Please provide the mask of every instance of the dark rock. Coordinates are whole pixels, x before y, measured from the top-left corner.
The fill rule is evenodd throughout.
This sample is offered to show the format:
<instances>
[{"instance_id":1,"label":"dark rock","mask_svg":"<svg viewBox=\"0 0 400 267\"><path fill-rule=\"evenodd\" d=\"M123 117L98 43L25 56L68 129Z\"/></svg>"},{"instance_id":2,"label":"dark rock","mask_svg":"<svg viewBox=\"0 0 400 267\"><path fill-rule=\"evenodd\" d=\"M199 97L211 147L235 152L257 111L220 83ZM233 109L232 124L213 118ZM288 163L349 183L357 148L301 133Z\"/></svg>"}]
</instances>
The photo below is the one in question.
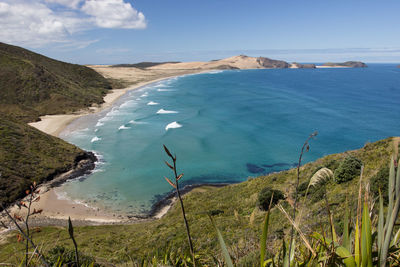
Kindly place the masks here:
<instances>
[{"instance_id":1,"label":"dark rock","mask_svg":"<svg viewBox=\"0 0 400 267\"><path fill-rule=\"evenodd\" d=\"M289 66L289 64L287 62L279 60L273 60L268 58L262 57L258 57L257 60L258 63L265 68L288 68Z\"/></svg>"},{"instance_id":2,"label":"dark rock","mask_svg":"<svg viewBox=\"0 0 400 267\"><path fill-rule=\"evenodd\" d=\"M251 173L265 173L266 171L265 169L254 164L248 163L246 164L247 170Z\"/></svg>"}]
</instances>

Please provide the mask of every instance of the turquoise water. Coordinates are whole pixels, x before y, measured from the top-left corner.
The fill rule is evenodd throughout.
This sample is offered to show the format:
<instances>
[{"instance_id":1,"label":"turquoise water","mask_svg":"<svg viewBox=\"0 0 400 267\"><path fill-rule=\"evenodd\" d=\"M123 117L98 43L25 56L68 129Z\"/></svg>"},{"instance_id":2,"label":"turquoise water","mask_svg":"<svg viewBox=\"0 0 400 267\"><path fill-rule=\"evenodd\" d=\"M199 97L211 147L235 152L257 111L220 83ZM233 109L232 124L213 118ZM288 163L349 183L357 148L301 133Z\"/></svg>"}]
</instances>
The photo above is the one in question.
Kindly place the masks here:
<instances>
[{"instance_id":1,"label":"turquoise water","mask_svg":"<svg viewBox=\"0 0 400 267\"><path fill-rule=\"evenodd\" d=\"M119 212L141 214L149 211L154 201L171 189L163 177L173 175L163 162L167 158L162 148L165 143L177 156L178 171L184 172L183 182L188 184L199 183L239 182L258 175L290 168L297 160L301 146L310 133L318 131L318 136L311 144L311 151L305 155L305 161L314 160L325 155L362 147L365 143L400 134L400 70L393 65L371 64L367 69L289 69L267 70L233 70L193 75L166 80L129 93L123 97L109 110L77 120L62 134L62 138L84 149L95 151L101 160L93 174L67 183L62 188L70 198L79 199L93 205Z\"/></svg>"}]
</instances>

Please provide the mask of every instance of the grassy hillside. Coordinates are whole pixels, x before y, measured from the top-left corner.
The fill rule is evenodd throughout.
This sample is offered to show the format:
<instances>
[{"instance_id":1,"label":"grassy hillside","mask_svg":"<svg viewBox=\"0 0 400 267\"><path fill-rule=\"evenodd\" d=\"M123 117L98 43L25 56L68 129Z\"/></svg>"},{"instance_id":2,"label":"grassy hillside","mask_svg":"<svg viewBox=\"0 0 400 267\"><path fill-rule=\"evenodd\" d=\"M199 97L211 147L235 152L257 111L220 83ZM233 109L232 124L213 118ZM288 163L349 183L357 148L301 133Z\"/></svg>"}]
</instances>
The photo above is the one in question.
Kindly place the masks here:
<instances>
[{"instance_id":1,"label":"grassy hillside","mask_svg":"<svg viewBox=\"0 0 400 267\"><path fill-rule=\"evenodd\" d=\"M76 165L78 161L91 156L82 150L59 139L45 134L27 125L26 122L38 120L39 115L67 113L91 106L93 102L98 104L103 102L103 97L115 82L106 79L95 71L87 67L54 60L19 47L0 43L0 170L1 174L0 181L0 201L4 204L14 201L22 195L33 180L39 182L51 179L57 174L67 171Z\"/></svg>"},{"instance_id":2,"label":"grassy hillside","mask_svg":"<svg viewBox=\"0 0 400 267\"><path fill-rule=\"evenodd\" d=\"M35 120L41 115L48 114L58 114L75 111L89 106L93 103L103 103L103 97L111 87L110 82L102 76L90 68L84 66L66 63L51 59L19 47L8 45L0 42L0 112L14 116L25 122Z\"/></svg>"},{"instance_id":3,"label":"grassy hillside","mask_svg":"<svg viewBox=\"0 0 400 267\"><path fill-rule=\"evenodd\" d=\"M195 248L202 262L215 266L214 257L221 258L215 232L206 214L213 210L215 221L222 233L232 255L238 266L253 266L253 263L257 264L261 226L265 213L256 207L258 193L266 186L280 190L285 193L286 200L282 204L289 211L296 177L296 169L285 171L255 178L242 183L219 188L207 187L198 188L184 196L184 201L188 216ZM187 242L179 205L174 205L169 213L159 220L138 223L130 225L114 225L75 227L75 236L81 250L87 254L92 255L102 262L106 261L122 265L136 259L168 250L177 251L187 250ZM390 156L393 152L393 146L392 137L384 140L367 144L361 149L333 155L329 155L301 167L301 183L307 183L311 176L322 166L327 166L335 170L343 159L350 155L360 159L364 165L364 181L368 182L380 169L387 168ZM356 206L358 185L358 177L350 181L338 185L333 181L327 182L327 196L333 213L338 235L342 230L342 222L346 201L352 209ZM328 224L325 203L317 188L309 193L309 197L300 199L300 207L303 211L301 227L307 234L312 230L321 231L320 227ZM42 244L45 251L50 249L57 245L72 248L66 228L54 227L43 227L39 232L34 234L37 243ZM270 253L274 251L283 235L288 232L289 224L278 209L274 208L271 213L269 234L267 248ZM15 235L8 239L8 244L0 245L0 261L11 260L17 252L23 249L23 245L15 242ZM305 193L300 189L300 194ZM166 182L160 179L160 183Z\"/></svg>"},{"instance_id":4,"label":"grassy hillside","mask_svg":"<svg viewBox=\"0 0 400 267\"><path fill-rule=\"evenodd\" d=\"M86 152L57 138L45 134L23 123L18 123L9 118L0 117L0 202L4 204L10 203L23 196L25 191L33 181L40 182L46 181L51 179L58 174L65 172L72 168L77 164L79 160L86 159L90 157Z\"/></svg>"}]
</instances>

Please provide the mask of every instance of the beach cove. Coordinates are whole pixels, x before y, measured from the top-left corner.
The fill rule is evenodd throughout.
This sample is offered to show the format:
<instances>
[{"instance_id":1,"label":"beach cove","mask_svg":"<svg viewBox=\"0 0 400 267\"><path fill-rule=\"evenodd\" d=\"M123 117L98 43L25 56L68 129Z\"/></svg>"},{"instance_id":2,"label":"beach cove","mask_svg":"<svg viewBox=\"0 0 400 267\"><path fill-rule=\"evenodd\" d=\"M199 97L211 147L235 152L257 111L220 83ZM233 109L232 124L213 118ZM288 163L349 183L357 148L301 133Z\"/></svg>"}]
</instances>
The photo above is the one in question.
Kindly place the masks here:
<instances>
[{"instance_id":1,"label":"beach cove","mask_svg":"<svg viewBox=\"0 0 400 267\"><path fill-rule=\"evenodd\" d=\"M100 216L101 212L111 215L107 218L110 222L121 221L121 216L126 220L126 215L132 217L143 217L151 211L151 206L158 201L162 200L169 191L168 185L162 179L163 175L169 175L168 170L162 164L163 156L160 143L165 142L169 145L173 139L177 139L181 142L172 142L173 147L169 147L173 150L179 151L178 158L182 160L182 169L185 174L184 184L216 183L217 182L234 183L242 181L251 176L256 176L293 167L296 155L297 143L302 142L301 138L314 130L319 130L320 135L307 160L312 160L327 154L333 153L355 148L362 145L367 141L373 141L378 139L385 134L381 128L386 129L388 135L395 135L396 127L385 123L385 120L380 120L379 124L380 130L376 127L378 125L376 120L372 119L367 119L362 112L357 111L358 106L349 109L342 101L350 101L357 90L358 76L372 73L376 75L386 75L392 71L390 66L379 66L377 67L372 67L370 73L365 73L365 70L349 69L343 69L299 70L246 70L240 71L234 70L230 71L206 73L200 75L188 76L177 79L169 80L154 84L138 91L130 91L131 95L127 95L115 102L114 109L114 114L119 112L131 114L127 117L132 117L132 113L148 119L140 119L135 122L142 122L142 124L128 124L133 118L124 118L121 114L115 117L109 123L115 123L110 126L109 133L103 132L103 136L98 132L100 134L95 134L96 127L100 120L103 119L100 123L107 123L104 119L107 113L111 112L112 108L103 114L97 113L81 119L80 126L76 128L73 124L71 129L69 138L76 139L72 141L79 146L91 150L98 150L102 141L108 140L116 133L117 138L124 138L121 142L122 146L118 150L121 155L130 155L134 153L130 148L134 144L127 146L127 139L130 143L135 140L141 140L139 145L135 145L136 149L141 152L144 159L147 152L141 150L140 145L151 144L151 142L144 141L140 135L136 137L125 134L133 133L137 129L144 129L151 126L157 128L151 128L161 136L165 136L165 140L157 141L158 145L156 145L149 151L153 151L150 157L158 157L160 160L152 160L151 163L141 163L145 166L152 165L152 169L156 169L159 174L154 175L150 175L155 177L151 185L161 188L150 192L148 187L137 189L128 186L128 190L141 190L147 199L147 200L138 205L135 212L125 213L130 210L129 204L134 203L133 199L125 198L131 194L123 196L115 194L124 190L120 188L111 188L108 193L103 196L96 194L90 197L85 197L83 202L87 209L91 209L96 215L86 217L94 220L101 221L106 219ZM200 116L194 121L185 117L195 113L182 108L182 104L178 105L173 103L167 104L170 98L183 101L187 95L173 95L184 92L192 94L196 92L187 92L188 88L198 84L208 83L206 87L210 86L209 80L220 83L217 87L213 86L207 91L195 96L197 99L204 95L212 97L216 99L223 99L212 94L216 94L219 86L225 91L224 94L227 95L226 81L237 84L243 84L243 89L236 89L227 94L236 99L246 97L256 102L250 106L235 110L235 107L230 108L228 102L223 104L230 109L228 113L209 113L206 118L201 116L202 112L207 112L206 109L200 112ZM204 147L195 145L198 142L195 140L201 136L204 129L208 131L204 133L202 139L204 145L216 138L221 145L228 139L230 146L243 145L246 140L251 140L254 142L249 152L243 151L243 156L238 155L234 158L230 157L227 164L220 160L228 156L227 155L221 156L221 149L218 153L207 150L207 152L210 158L215 157L213 161L219 164L219 168L224 165L225 171L218 171L217 167L215 171L204 173L202 176L195 173L201 174L201 170L196 169L196 165L202 166L198 159L194 155L199 155ZM106 184L112 181L105 177L116 177L125 166L129 166L133 160L126 156L121 159L110 159L105 155L106 158L103 164L90 178L72 182L66 185L69 189L68 196L72 193L72 199L74 199L73 194L77 187L83 187L88 192L99 184ZM273 122L274 116L265 117L263 109L266 109L260 103L260 99L254 96L262 96L265 102L269 99L281 100L275 103L275 108L271 107L268 112L273 115L273 111L284 112L286 116L278 115L282 118L293 116L298 116L299 113L290 115L289 110L281 110L280 105L289 101L299 109L306 113L311 127L304 129L299 128L295 125L291 126L289 124L283 125L284 132L274 127L269 127ZM327 88L331 98L343 92L336 91L336 88L329 89L331 79L341 79L343 84L349 80L356 82L347 86L353 89L353 93L347 89L348 93L347 98L337 98L337 104L342 109L333 111L327 104L331 99L321 99L316 90L322 90L319 88ZM349 120L347 125L348 129L342 129L340 135L334 128L334 121L338 119L342 120L347 112L357 112L361 117L360 122L362 125L355 125ZM254 108L258 113L253 113L252 117L258 119L253 122L251 118L242 119L242 123L231 123L226 114L232 114L239 117L243 115L243 111ZM297 92L298 88L303 89L297 85L303 81L309 86L309 84L305 79L309 80L313 77L324 84L318 84L310 89L310 93L303 91ZM212 128L214 124L209 118L221 120L224 117L224 128L218 128L217 132L222 133L227 130L226 134L223 138L209 132ZM129 111L129 107L126 104L130 101L135 100L140 97L143 99L138 106L133 108L139 109L137 112ZM268 132L272 133L270 137L261 135L256 138L261 138L262 142L256 143L254 137L258 135L253 135L253 139L248 139L248 133L263 133ZM323 123L321 126L321 120L315 120L312 114L314 112L322 112L326 115ZM255 89L260 84L265 84L266 88L261 91L252 91L247 85L252 84L251 80L258 82L252 85ZM387 104L385 99L376 99L372 108L374 111L380 105ZM285 150L287 155L293 154L293 158L280 158L276 151ZM175 122L183 126L180 128L173 128L166 130L165 127L170 123ZM186 152L189 144L200 149L194 154ZM75 208L70 207L68 213L65 213L64 218L76 209L77 203L73 201L69 204L75 205ZM287 132L294 133L289 127L294 127L302 131L292 135L287 135ZM361 105L365 100L354 98L352 104ZM373 76L369 81L371 85L369 93L373 93L374 89L378 85L371 83ZM119 167L116 171L111 170L111 175L107 173L110 165ZM110 203L116 203L117 206L126 208L123 210L117 211ZM355 126L358 127L357 135L346 134L352 132ZM205 103L213 103L209 97L201 106L207 108ZM285 136L290 139L276 139L274 132L278 136ZM151 197L154 191L161 192L158 197ZM191 98L185 102L191 103L192 108L197 104L189 101L194 97L189 95ZM389 82L385 86L390 91L391 85L395 81ZM200 123L208 126L200 129L196 123ZM185 163L184 160L194 158L193 163ZM293 102L291 95L294 93L298 101ZM133 191L132 196L140 196L140 192ZM100 186L96 192L101 192L105 188ZM186 136L192 136L195 139L185 140ZM179 113L165 113L165 111L176 111ZM269 123L263 122L264 118L268 118ZM387 112L392 108L396 109L396 107L387 107ZM159 105L154 105L150 102L157 103L163 103ZM96 119L90 119L90 116L97 116ZM122 126L131 129L118 129ZM163 101L155 98L156 96L161 97ZM322 109L321 104L324 104L326 110ZM364 109L364 113L368 114L369 110ZM261 162L257 158L265 157ZM335 143L335 148L328 144ZM55 217L56 214L53 213L48 215ZM189 129L194 122L193 130ZM232 132L241 133L235 136ZM103 140L95 140L94 137L100 138ZM268 150L273 151L270 157ZM201 87L193 90L201 91ZM124 151L124 147L128 148L128 152ZM86 129L88 125L93 129ZM213 139L206 139L212 135ZM111 147L118 147L115 143ZM65 195L61 191L61 198ZM136 166L134 171L141 167ZM172 106L181 107L173 109ZM73 135L74 130L79 130ZM242 79L246 76L246 82ZM160 113L157 114L160 110L165 110ZM132 182L124 182L128 184L132 184ZM53 195L52 200L57 199ZM150 114L143 114L147 112L150 111ZM192 135L196 132L198 136ZM272 95L265 95L267 92ZM133 106L133 101L129 103ZM274 106L274 101L270 104ZM380 114L374 116L378 118ZM393 134L388 132L393 130ZM375 138L371 133L375 133ZM174 137L177 133L179 137ZM233 153L228 151L228 155ZM102 205L106 202L106 207ZM129 203L124 207L124 203ZM231 102L236 104L233 99ZM254 115L260 113L261 110L261 115ZM190 132L183 133L185 130ZM180 132L185 136L179 135ZM369 132L368 136L364 134ZM218 145L209 145L213 147ZM276 148L273 147L275 142ZM238 152L240 149L235 148ZM64 203L68 200L64 199ZM145 203L145 207L141 206ZM293 85L296 81L296 86ZM353 144L350 147L349 143ZM245 158L242 161L241 157ZM236 86L235 88L242 88ZM152 134L145 134L150 136ZM95 209L91 208L93 205ZM66 140L70 141L67 137ZM121 108L125 104L125 107Z\"/></svg>"}]
</instances>

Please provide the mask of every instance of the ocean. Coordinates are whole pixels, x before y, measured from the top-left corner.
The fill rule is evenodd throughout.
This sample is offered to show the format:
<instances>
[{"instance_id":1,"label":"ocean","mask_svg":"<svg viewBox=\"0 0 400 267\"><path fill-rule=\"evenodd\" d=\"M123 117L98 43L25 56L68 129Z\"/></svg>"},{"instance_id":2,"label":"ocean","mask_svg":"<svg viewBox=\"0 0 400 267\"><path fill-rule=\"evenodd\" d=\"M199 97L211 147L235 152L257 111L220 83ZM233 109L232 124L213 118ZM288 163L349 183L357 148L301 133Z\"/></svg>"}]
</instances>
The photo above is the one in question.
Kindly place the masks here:
<instances>
[{"instance_id":1,"label":"ocean","mask_svg":"<svg viewBox=\"0 0 400 267\"><path fill-rule=\"evenodd\" d=\"M361 148L365 143L400 134L400 69L388 64L370 64L367 68L226 70L178 77L158 82L127 93L110 108L99 113L82 117L71 124L61 135L63 139L96 154L100 160L92 174L69 181L60 188L66 197L117 213L140 215L148 213L152 205L172 189L163 176L172 178L172 172L163 161L169 159L162 148L163 143L177 156L178 173L183 173L182 184L217 183L232 183L244 181L249 178L291 168L296 164L303 142L313 132L318 130L318 136L310 143L310 150L304 157L304 163L326 155Z\"/></svg>"}]
</instances>

